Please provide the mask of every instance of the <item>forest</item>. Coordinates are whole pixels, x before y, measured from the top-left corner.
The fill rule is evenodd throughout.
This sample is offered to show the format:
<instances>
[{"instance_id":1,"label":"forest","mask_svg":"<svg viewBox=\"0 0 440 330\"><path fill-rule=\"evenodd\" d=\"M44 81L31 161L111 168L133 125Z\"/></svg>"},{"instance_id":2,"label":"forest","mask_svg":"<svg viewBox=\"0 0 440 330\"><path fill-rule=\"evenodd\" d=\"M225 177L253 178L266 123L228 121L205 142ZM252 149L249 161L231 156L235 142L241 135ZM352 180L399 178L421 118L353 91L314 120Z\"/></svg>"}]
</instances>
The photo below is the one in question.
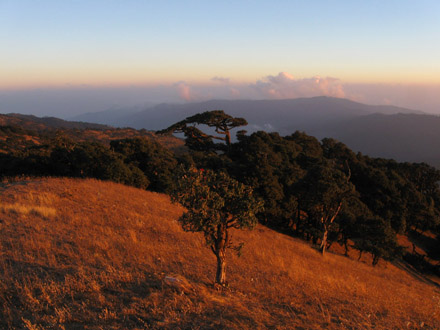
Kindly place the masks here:
<instances>
[{"instance_id":1,"label":"forest","mask_svg":"<svg viewBox=\"0 0 440 330\"><path fill-rule=\"evenodd\" d=\"M155 133L159 135L184 134L186 148L184 152L173 152L155 141L142 137L115 139L105 143L76 140L68 136L59 128L54 135L13 126L1 126L0 135L6 137L9 151L0 153L0 177L8 177L21 175L94 178L102 180L108 180L174 196L182 192L182 171L187 173L191 169L222 176L223 181L231 180L250 189L257 205L255 216L259 223L289 235L300 238L316 246L323 254L335 243L342 245L346 254L353 249L359 251L359 258L365 253L371 253L373 266L381 260L403 259L421 271L440 274L440 267L414 251L405 250L398 242L398 235L415 235L429 231L438 237L440 226L440 191L439 187L440 171L424 163L400 163L390 159L372 158L360 153L355 153L342 143L330 138L320 140L299 131L286 136L260 131L248 135L241 129L247 124L245 118L234 118L219 110L197 114ZM21 142L13 136L18 133L33 137L45 134L45 142L37 145L29 142L14 149L14 143ZM232 132L236 132L236 138L232 137ZM197 231L192 226L188 230Z\"/></svg>"}]
</instances>

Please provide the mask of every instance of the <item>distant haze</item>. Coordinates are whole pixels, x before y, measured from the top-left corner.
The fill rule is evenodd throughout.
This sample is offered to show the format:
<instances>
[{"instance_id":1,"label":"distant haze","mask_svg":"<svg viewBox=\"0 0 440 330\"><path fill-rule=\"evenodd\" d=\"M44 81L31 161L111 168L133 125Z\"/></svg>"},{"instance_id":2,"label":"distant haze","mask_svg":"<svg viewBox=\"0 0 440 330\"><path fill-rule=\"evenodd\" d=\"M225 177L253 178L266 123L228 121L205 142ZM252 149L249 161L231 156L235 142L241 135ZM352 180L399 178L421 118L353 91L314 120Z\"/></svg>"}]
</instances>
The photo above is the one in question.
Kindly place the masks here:
<instances>
[{"instance_id":1,"label":"distant haze","mask_svg":"<svg viewBox=\"0 0 440 330\"><path fill-rule=\"evenodd\" d=\"M69 86L54 88L44 88L9 90L0 90L0 113L13 113L33 114L39 116L53 116L67 119L82 114L122 108L145 107L161 103L181 103L203 101L214 99L236 100L241 99L255 100L262 99L279 99L321 96L341 97L367 104L378 105L393 105L431 113L440 114L440 85L361 84L345 83L337 78L325 77L296 78L285 71L274 75L269 75L248 83L235 83L232 79L225 77L214 77L205 83L193 84L181 81L172 84L137 86Z\"/></svg>"}]
</instances>

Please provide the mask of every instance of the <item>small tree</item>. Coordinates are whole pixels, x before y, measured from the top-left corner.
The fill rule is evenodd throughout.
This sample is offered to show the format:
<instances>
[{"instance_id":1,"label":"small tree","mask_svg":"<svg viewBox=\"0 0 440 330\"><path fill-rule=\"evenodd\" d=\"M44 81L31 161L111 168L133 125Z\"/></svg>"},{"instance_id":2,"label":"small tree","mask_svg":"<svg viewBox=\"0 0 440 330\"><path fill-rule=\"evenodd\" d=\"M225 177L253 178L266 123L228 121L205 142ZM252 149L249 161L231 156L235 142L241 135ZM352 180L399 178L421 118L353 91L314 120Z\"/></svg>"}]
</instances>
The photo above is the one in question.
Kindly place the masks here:
<instances>
[{"instance_id":1,"label":"small tree","mask_svg":"<svg viewBox=\"0 0 440 330\"><path fill-rule=\"evenodd\" d=\"M300 200L302 206L306 212L310 222L320 224L322 232L320 250L324 256L327 247L329 230L331 230L335 220L342 208L345 201L355 195L355 187L349 182L350 176L350 170L347 175L338 169L334 168L330 163L325 163L312 167L301 181L299 186L302 186Z\"/></svg>"},{"instance_id":2,"label":"small tree","mask_svg":"<svg viewBox=\"0 0 440 330\"><path fill-rule=\"evenodd\" d=\"M360 251L359 258L360 259L363 251L370 252L373 257L372 263L374 267L377 264L380 258L387 260L392 260L402 255L402 250L398 244L396 234L387 220L375 215L367 214L360 217L357 222L358 238L353 239L355 243L354 247Z\"/></svg>"},{"instance_id":3,"label":"small tree","mask_svg":"<svg viewBox=\"0 0 440 330\"><path fill-rule=\"evenodd\" d=\"M180 169L177 181L177 188L171 195L173 200L181 203L188 210L179 219L184 230L194 232L203 232L207 244L215 255L217 259L217 269L215 282L223 287L226 283L226 252L227 248L239 249L243 245L233 246L229 229L234 228L238 229L253 228L257 223L256 213L262 209L262 202L255 199L251 188L229 177L226 173L193 168L186 170Z\"/></svg>"}]
</instances>

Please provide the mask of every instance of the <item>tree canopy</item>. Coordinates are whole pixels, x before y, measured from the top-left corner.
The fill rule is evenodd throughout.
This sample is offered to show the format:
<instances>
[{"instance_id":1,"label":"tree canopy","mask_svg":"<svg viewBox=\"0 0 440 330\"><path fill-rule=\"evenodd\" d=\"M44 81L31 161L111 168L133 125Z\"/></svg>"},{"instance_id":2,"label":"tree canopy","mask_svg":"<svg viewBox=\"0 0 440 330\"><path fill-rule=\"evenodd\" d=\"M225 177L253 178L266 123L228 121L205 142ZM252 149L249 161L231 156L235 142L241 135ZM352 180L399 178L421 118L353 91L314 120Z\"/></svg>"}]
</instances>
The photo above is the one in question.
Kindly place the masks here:
<instances>
[{"instance_id":1,"label":"tree canopy","mask_svg":"<svg viewBox=\"0 0 440 330\"><path fill-rule=\"evenodd\" d=\"M247 121L243 118L235 118L227 114L222 110L214 110L212 111L208 111L188 117L185 119L176 123L165 129L157 132L159 134L183 133L186 138L186 145L193 150L205 151L218 150L227 150L231 144L231 137L230 130L234 128L247 125ZM206 133L194 126L197 125L205 125L210 128L213 128L217 135ZM224 142L224 144L213 143L213 140L219 140Z\"/></svg>"},{"instance_id":2,"label":"tree canopy","mask_svg":"<svg viewBox=\"0 0 440 330\"><path fill-rule=\"evenodd\" d=\"M262 202L254 197L252 188L233 179L225 173L191 167L187 170L180 168L177 177L177 188L171 195L173 200L181 203L187 210L179 219L184 230L203 233L207 244L215 255L217 260L216 284L226 285L226 248L234 248L229 230L231 228L241 229L254 227L258 221L256 215L262 208Z\"/></svg>"}]
</instances>

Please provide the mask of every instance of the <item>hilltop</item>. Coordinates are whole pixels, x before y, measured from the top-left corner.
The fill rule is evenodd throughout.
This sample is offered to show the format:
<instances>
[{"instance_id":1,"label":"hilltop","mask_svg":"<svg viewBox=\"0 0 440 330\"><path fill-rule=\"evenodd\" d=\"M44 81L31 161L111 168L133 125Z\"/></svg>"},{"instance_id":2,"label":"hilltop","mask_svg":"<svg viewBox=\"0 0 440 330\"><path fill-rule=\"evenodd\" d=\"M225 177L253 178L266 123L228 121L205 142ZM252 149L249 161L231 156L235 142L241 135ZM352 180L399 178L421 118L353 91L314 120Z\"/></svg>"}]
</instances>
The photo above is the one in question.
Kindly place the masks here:
<instances>
[{"instance_id":1,"label":"hilltop","mask_svg":"<svg viewBox=\"0 0 440 330\"><path fill-rule=\"evenodd\" d=\"M0 188L0 276L3 280L0 284L0 327L36 329L52 328L69 329L107 329L116 328L139 329L203 329L264 329L432 329L440 327L439 303L440 295L438 288L407 272L397 265L382 262L376 267L331 253L324 258L310 245L262 226L250 232L233 232L234 240L246 242L242 257L230 254L228 268L230 289L218 292L212 288L216 259L205 245L201 235L184 232L176 220L184 210L171 202L167 196L117 184L89 179L33 179L24 181L4 182ZM167 278L177 279L180 283L177 287L168 284Z\"/></svg>"},{"instance_id":2,"label":"hilltop","mask_svg":"<svg viewBox=\"0 0 440 330\"><path fill-rule=\"evenodd\" d=\"M7 114L0 114L0 125L4 126L9 125L19 126L23 128L38 131L46 130L50 128L51 129L67 128L68 129L96 129L100 130L105 129L109 129L110 126L92 123L83 122L79 121L68 121L64 120L54 117L39 117L32 115L28 115L12 113Z\"/></svg>"},{"instance_id":3,"label":"hilltop","mask_svg":"<svg viewBox=\"0 0 440 330\"><path fill-rule=\"evenodd\" d=\"M0 153L12 153L23 150L27 148L41 146L52 142L61 136L72 140L76 142L98 142L108 146L110 141L119 139L140 137L155 141L172 150L181 150L183 146L183 142L179 139L167 136L157 136L154 132L143 129L139 130L131 128L117 128L105 125L73 121L67 121L52 117L44 117L42 118L30 115L12 114L0 114Z\"/></svg>"}]
</instances>

